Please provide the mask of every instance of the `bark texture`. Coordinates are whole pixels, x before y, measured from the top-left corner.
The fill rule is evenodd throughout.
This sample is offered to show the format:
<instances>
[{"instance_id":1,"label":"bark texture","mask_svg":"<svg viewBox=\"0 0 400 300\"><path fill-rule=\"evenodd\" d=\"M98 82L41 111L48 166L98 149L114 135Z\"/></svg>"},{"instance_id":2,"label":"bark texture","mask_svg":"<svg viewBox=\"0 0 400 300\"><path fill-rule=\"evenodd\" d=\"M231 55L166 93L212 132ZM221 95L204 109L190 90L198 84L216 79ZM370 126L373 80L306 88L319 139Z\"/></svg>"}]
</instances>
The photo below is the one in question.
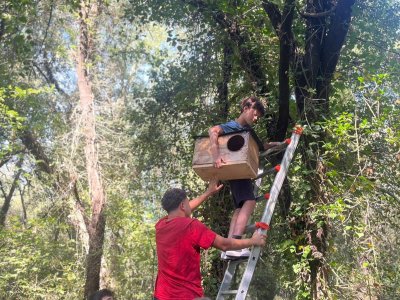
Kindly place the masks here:
<instances>
[{"instance_id":1,"label":"bark texture","mask_svg":"<svg viewBox=\"0 0 400 300\"><path fill-rule=\"evenodd\" d=\"M104 211L106 198L102 181L96 145L96 125L94 103L94 97L88 64L93 51L93 28L89 28L89 23L92 18L97 15L98 9L96 2L86 2L82 0L80 3L79 26L79 42L77 64L77 72L81 114L82 126L85 142L84 148L89 189L90 198L92 203L90 220L88 225L89 241L89 249L86 261L86 274L85 289L84 293L86 298L100 288L100 279L101 261L103 253L104 236L106 223Z\"/></svg>"}]
</instances>

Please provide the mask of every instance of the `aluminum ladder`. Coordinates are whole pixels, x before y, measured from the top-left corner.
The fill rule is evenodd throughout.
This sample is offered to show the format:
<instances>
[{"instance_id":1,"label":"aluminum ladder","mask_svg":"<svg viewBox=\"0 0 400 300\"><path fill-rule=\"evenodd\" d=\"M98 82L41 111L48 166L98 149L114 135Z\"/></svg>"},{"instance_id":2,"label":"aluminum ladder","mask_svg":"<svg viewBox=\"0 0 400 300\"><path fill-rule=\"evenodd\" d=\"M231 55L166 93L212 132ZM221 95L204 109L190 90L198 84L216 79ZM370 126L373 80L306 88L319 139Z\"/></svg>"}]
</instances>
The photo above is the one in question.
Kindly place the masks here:
<instances>
[{"instance_id":1,"label":"aluminum ladder","mask_svg":"<svg viewBox=\"0 0 400 300\"><path fill-rule=\"evenodd\" d=\"M216 300L222 300L226 297L235 296L235 300L244 300L246 297L261 250L261 246L253 246L249 258L245 260L229 260ZM290 139L286 140L288 143L285 153L280 165L279 165L274 168L277 172L272 186L269 195L268 199L260 224L266 224L266 226L258 229L261 233L265 234L268 229L277 200L284 180L287 174L289 166L293 157L303 130L301 126L296 126ZM231 284L238 266L246 261L246 268L244 272L240 283L238 289L233 290L231 289ZM269 172L262 172L256 177L254 190L257 191L261 183L261 178ZM269 150L260 154L260 156L267 156Z\"/></svg>"}]
</instances>

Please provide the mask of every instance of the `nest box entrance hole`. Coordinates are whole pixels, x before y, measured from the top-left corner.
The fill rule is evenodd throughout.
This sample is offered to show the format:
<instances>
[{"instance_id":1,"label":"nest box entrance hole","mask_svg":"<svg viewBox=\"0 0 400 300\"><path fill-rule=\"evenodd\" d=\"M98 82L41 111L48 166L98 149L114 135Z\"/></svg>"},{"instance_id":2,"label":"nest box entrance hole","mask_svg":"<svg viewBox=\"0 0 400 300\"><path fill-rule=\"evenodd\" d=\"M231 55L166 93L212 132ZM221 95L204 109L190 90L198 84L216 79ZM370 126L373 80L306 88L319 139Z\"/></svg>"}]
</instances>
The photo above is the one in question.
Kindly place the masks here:
<instances>
[{"instance_id":1,"label":"nest box entrance hole","mask_svg":"<svg viewBox=\"0 0 400 300\"><path fill-rule=\"evenodd\" d=\"M227 148L231 151L238 151L244 146L245 142L245 140L243 136L239 135L233 135L227 142Z\"/></svg>"}]
</instances>

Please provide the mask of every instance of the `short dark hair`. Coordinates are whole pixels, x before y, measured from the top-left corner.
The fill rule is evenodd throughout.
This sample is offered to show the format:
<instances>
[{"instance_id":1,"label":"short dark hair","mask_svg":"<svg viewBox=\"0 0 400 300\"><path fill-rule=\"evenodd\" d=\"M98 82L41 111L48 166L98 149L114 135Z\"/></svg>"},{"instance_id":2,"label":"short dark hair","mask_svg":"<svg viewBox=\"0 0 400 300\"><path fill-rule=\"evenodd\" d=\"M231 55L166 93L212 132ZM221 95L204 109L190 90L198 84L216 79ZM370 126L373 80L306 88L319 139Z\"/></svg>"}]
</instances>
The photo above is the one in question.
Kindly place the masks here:
<instances>
[{"instance_id":1,"label":"short dark hair","mask_svg":"<svg viewBox=\"0 0 400 300\"><path fill-rule=\"evenodd\" d=\"M107 289L102 289L98 291L89 296L89 300L102 300L103 297L109 296L114 297L114 293L111 290Z\"/></svg>"},{"instance_id":2,"label":"short dark hair","mask_svg":"<svg viewBox=\"0 0 400 300\"><path fill-rule=\"evenodd\" d=\"M258 111L261 115L262 116L264 116L265 112L265 109L263 104L259 98L255 96L251 96L247 98L245 98L243 99L240 104L241 112L243 112L245 107L252 107Z\"/></svg>"},{"instance_id":3,"label":"short dark hair","mask_svg":"<svg viewBox=\"0 0 400 300\"><path fill-rule=\"evenodd\" d=\"M161 202L163 209L164 209L169 213L174 210L179 206L181 202L187 198L186 192L184 190L177 188L174 188L167 190L162 198Z\"/></svg>"}]
</instances>

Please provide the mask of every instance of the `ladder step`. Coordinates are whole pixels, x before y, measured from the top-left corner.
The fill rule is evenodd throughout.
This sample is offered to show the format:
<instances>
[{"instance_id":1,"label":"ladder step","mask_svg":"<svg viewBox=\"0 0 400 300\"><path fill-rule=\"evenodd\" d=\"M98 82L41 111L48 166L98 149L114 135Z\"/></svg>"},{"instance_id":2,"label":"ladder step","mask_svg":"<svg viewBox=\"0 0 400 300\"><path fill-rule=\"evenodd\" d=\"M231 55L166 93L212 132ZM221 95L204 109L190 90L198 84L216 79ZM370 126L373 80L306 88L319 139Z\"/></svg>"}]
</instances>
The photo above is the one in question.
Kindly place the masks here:
<instances>
[{"instance_id":1,"label":"ladder step","mask_svg":"<svg viewBox=\"0 0 400 300\"><path fill-rule=\"evenodd\" d=\"M221 294L224 295L236 295L238 291L239 290L228 290L226 291L221 291Z\"/></svg>"}]
</instances>

